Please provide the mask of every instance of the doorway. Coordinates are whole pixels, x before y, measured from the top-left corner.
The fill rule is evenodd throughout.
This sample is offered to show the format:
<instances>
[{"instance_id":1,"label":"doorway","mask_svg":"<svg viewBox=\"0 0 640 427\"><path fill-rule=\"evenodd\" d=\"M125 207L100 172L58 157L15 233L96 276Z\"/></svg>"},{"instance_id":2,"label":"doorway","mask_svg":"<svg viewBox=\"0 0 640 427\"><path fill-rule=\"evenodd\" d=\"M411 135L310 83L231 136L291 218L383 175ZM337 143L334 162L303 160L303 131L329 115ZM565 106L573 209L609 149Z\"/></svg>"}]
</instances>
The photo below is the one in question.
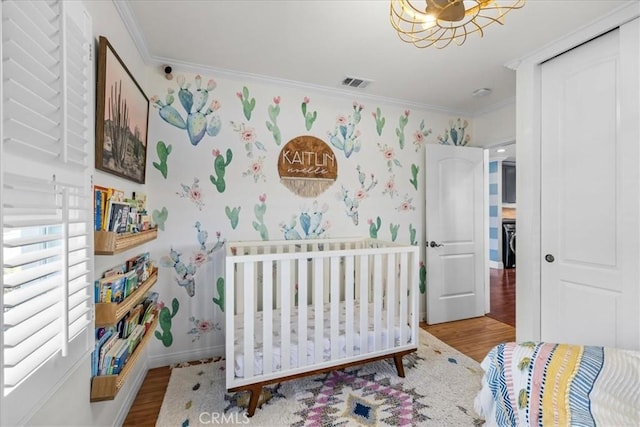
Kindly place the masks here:
<instances>
[{"instance_id":1,"label":"doorway","mask_svg":"<svg viewBox=\"0 0 640 427\"><path fill-rule=\"evenodd\" d=\"M515 327L516 264L516 220L517 204L515 188L516 162L516 144L512 143L487 148L489 160L489 262L489 297L490 309L486 316Z\"/></svg>"}]
</instances>

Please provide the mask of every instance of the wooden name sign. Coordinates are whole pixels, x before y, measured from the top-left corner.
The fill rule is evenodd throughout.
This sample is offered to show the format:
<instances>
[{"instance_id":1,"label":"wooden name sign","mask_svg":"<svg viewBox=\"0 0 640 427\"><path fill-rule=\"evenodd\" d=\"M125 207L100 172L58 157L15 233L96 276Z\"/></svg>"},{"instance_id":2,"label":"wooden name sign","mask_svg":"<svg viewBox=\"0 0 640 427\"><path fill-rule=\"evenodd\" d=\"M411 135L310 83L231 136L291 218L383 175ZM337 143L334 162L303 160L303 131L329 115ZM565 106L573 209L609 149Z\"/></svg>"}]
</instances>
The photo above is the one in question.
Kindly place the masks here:
<instances>
[{"instance_id":1,"label":"wooden name sign","mask_svg":"<svg viewBox=\"0 0 640 427\"><path fill-rule=\"evenodd\" d=\"M283 147L278 158L278 172L282 183L294 193L303 197L314 197L320 194L330 187L337 178L338 166L335 154L325 142L313 136L304 135L293 138Z\"/></svg>"}]
</instances>

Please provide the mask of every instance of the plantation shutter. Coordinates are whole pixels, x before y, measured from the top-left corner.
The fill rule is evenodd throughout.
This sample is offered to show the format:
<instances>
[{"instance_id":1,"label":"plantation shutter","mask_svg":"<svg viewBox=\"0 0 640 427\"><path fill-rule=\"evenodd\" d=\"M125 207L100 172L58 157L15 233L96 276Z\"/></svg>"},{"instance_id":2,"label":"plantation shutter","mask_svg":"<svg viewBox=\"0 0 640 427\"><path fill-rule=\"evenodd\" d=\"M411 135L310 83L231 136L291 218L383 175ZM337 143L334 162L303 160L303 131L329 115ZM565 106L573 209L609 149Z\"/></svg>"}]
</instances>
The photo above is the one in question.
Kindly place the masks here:
<instances>
[{"instance_id":1,"label":"plantation shutter","mask_svg":"<svg viewBox=\"0 0 640 427\"><path fill-rule=\"evenodd\" d=\"M91 52L91 20L79 2L3 0L1 12L2 24L1 70L2 124L0 131L0 182L2 249L3 270L0 299L2 307L2 370L0 376L3 386L2 424L19 424L33 407L48 396L63 378L85 358L91 347L92 295L93 212L91 182L93 154L93 76Z\"/></svg>"}]
</instances>

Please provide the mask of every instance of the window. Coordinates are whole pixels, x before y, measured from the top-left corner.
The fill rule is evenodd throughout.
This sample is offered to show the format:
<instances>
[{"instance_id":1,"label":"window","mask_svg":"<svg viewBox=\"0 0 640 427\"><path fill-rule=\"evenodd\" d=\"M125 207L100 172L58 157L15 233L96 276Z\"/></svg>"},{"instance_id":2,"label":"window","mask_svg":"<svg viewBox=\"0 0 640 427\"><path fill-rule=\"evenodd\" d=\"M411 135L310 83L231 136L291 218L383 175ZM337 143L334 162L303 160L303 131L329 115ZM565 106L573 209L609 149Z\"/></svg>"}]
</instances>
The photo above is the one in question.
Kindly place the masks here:
<instances>
[{"instance_id":1,"label":"window","mask_svg":"<svg viewBox=\"0 0 640 427\"><path fill-rule=\"evenodd\" d=\"M0 425L23 424L36 407L53 393L58 384L88 355L93 344L91 331L92 293L93 213L91 183L91 164L93 149L91 38L90 18L78 2L47 1L6 1L1 2L2 33L0 82L2 126L0 132L0 229L2 236L2 275L0 301L2 306L1 327L2 368L0 378L3 386Z\"/></svg>"}]
</instances>

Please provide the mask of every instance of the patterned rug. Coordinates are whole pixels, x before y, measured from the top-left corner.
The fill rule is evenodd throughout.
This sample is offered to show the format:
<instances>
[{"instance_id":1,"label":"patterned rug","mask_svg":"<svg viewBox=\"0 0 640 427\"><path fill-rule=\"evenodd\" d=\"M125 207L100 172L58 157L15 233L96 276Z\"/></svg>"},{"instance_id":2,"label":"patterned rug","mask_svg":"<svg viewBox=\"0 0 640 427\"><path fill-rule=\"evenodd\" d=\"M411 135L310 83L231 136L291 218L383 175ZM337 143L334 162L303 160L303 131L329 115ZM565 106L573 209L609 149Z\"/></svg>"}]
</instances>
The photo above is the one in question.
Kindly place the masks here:
<instances>
[{"instance_id":1,"label":"patterned rug","mask_svg":"<svg viewBox=\"0 0 640 427\"><path fill-rule=\"evenodd\" d=\"M223 359L193 364L183 364L173 367L170 380L157 423L159 427L245 424L255 426L472 426L482 422L473 411L473 401L480 388L482 371L478 363L445 344L421 329L420 334L420 346L417 352L404 357L406 378L399 378L392 360L379 361L347 369L290 381L264 388L259 408L251 419L246 416L248 393L225 393L225 364Z\"/></svg>"}]
</instances>

